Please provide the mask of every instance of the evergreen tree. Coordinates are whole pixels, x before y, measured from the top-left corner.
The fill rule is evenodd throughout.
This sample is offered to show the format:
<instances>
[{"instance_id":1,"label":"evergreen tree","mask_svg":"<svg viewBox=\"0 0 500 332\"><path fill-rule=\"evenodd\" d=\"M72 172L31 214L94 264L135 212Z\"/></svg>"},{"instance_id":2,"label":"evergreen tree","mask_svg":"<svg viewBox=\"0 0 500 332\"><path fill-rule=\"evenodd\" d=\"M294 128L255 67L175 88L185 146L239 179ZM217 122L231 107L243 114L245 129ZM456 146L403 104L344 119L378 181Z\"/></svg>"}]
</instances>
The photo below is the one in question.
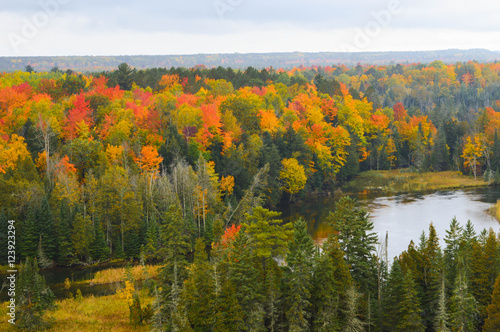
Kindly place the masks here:
<instances>
[{"instance_id":1,"label":"evergreen tree","mask_svg":"<svg viewBox=\"0 0 500 332\"><path fill-rule=\"evenodd\" d=\"M275 218L280 217L281 213L272 211L259 206L252 209L252 214L246 214L246 223L243 224L245 231L249 236L250 242L255 251L256 256L262 259L263 267L265 271L266 261L269 257L276 257L284 255L286 251L288 242L293 235L293 225L289 223L283 224L282 220Z\"/></svg>"},{"instance_id":2,"label":"evergreen tree","mask_svg":"<svg viewBox=\"0 0 500 332\"><path fill-rule=\"evenodd\" d=\"M288 331L301 331L308 330L311 305L310 298L313 268L314 248L314 243L307 231L307 225L304 220L300 219L294 223L294 236L292 241L289 246L289 251L286 258L287 264L289 269L287 275L287 280L289 293L287 303L289 307L286 314L290 326Z\"/></svg>"},{"instance_id":3,"label":"evergreen tree","mask_svg":"<svg viewBox=\"0 0 500 332\"><path fill-rule=\"evenodd\" d=\"M484 325L483 331L491 332L495 332L500 330L500 275L496 280L494 286L493 292L491 298L491 302L487 309L487 318Z\"/></svg>"},{"instance_id":4,"label":"evergreen tree","mask_svg":"<svg viewBox=\"0 0 500 332\"><path fill-rule=\"evenodd\" d=\"M450 330L448 327L448 321L449 319L447 310L446 295L445 279L443 275L442 279L439 294L439 300L436 315L434 322L434 328L436 332L449 332Z\"/></svg>"},{"instance_id":5,"label":"evergreen tree","mask_svg":"<svg viewBox=\"0 0 500 332\"><path fill-rule=\"evenodd\" d=\"M400 261L396 258L395 258L392 264L391 270L388 279L384 298L383 299L383 328L388 331L393 331L398 323L398 313L400 305L403 299L404 290L403 286L403 282L405 275L401 267Z\"/></svg>"},{"instance_id":6,"label":"evergreen tree","mask_svg":"<svg viewBox=\"0 0 500 332\"><path fill-rule=\"evenodd\" d=\"M20 247L21 254L21 258L25 259L29 257L34 259L36 256L36 252L39 239L38 233L36 227L36 212L34 208L30 205L28 208L27 215L21 228Z\"/></svg>"},{"instance_id":7,"label":"evergreen tree","mask_svg":"<svg viewBox=\"0 0 500 332\"><path fill-rule=\"evenodd\" d=\"M459 258L458 274L455 283L452 296L450 299L450 327L455 331L462 331L466 332L471 331L476 331L475 321L478 313L477 302L468 289L468 281L465 272L466 271L463 264L463 258Z\"/></svg>"},{"instance_id":8,"label":"evergreen tree","mask_svg":"<svg viewBox=\"0 0 500 332\"><path fill-rule=\"evenodd\" d=\"M360 291L365 294L372 293L376 293L376 283L377 277L375 257L374 258L375 245L378 241L376 233L372 233L373 227L373 223L368 219L368 215L366 211L361 209L357 209L355 200L347 196L340 199L335 205L335 211L330 213L327 220L332 225L332 231L338 235L339 243L341 248L345 253L345 259L350 269L353 280L359 285Z\"/></svg>"},{"instance_id":9,"label":"evergreen tree","mask_svg":"<svg viewBox=\"0 0 500 332\"><path fill-rule=\"evenodd\" d=\"M235 294L242 311L246 331L259 331L264 329L264 309L263 305L264 299L263 288L264 286L260 276L259 272L254 265L255 253L251 252L255 250L249 243L248 236L240 230L237 235L234 241L232 250L230 250L229 275L229 280L236 290Z\"/></svg>"},{"instance_id":10,"label":"evergreen tree","mask_svg":"<svg viewBox=\"0 0 500 332\"><path fill-rule=\"evenodd\" d=\"M444 127L440 126L437 131L436 141L432 149L431 161L432 167L435 171L444 171L449 169L450 165L450 158L449 149L446 143L446 137Z\"/></svg>"},{"instance_id":11,"label":"evergreen tree","mask_svg":"<svg viewBox=\"0 0 500 332\"><path fill-rule=\"evenodd\" d=\"M92 243L90 247L90 254L93 260L106 260L109 256L109 248L107 247L103 231L100 223L95 221L95 229L94 231L95 235L93 239Z\"/></svg>"},{"instance_id":12,"label":"evergreen tree","mask_svg":"<svg viewBox=\"0 0 500 332\"><path fill-rule=\"evenodd\" d=\"M56 309L54 302L55 298L52 292L46 285L45 278L38 273L38 265L37 260L28 258L20 267L16 290L16 306L17 310L16 321L16 326L22 329L33 330L39 330L50 326L51 320L45 317L46 312Z\"/></svg>"},{"instance_id":13,"label":"evergreen tree","mask_svg":"<svg viewBox=\"0 0 500 332\"><path fill-rule=\"evenodd\" d=\"M411 270L407 270L403 280L402 299L399 305L398 314L398 322L396 327L396 331L413 331L417 332L419 331L423 332L425 329L421 315L422 311L417 293L415 281L414 281Z\"/></svg>"},{"instance_id":14,"label":"evergreen tree","mask_svg":"<svg viewBox=\"0 0 500 332\"><path fill-rule=\"evenodd\" d=\"M420 260L416 270L414 270L417 277L414 279L419 286L422 293L421 296L421 303L423 311L424 323L425 326L432 326L435 319L439 298L440 281L442 273L442 257L438 238L432 222L429 227L429 235L422 244L424 247L419 248Z\"/></svg>"},{"instance_id":15,"label":"evergreen tree","mask_svg":"<svg viewBox=\"0 0 500 332\"><path fill-rule=\"evenodd\" d=\"M158 284L161 288L157 295L153 306L154 310L153 320L157 329L166 328L167 331L172 329L174 330L187 321L188 303L181 301L181 289L187 276L186 271L187 262L186 257L190 247L184 229L184 222L181 211L178 205L171 205L163 215L160 225L160 240L163 245L159 252L159 256L164 258L165 265L161 268Z\"/></svg>"},{"instance_id":16,"label":"evergreen tree","mask_svg":"<svg viewBox=\"0 0 500 332\"><path fill-rule=\"evenodd\" d=\"M347 290L351 287L352 279L347 265L344 259L344 253L340 248L338 240L336 236L332 234L328 238L323 244L322 251L317 254L314 269L312 300L314 305L313 330L326 332L331 331L340 331L345 319L343 314L346 310L347 296Z\"/></svg>"},{"instance_id":17,"label":"evergreen tree","mask_svg":"<svg viewBox=\"0 0 500 332\"><path fill-rule=\"evenodd\" d=\"M36 211L36 223L38 230L38 234L42 239L42 244L48 259L54 260L57 255L58 239L48 200L46 196L42 199L41 207Z\"/></svg>"},{"instance_id":18,"label":"evergreen tree","mask_svg":"<svg viewBox=\"0 0 500 332\"><path fill-rule=\"evenodd\" d=\"M73 258L71 238L72 222L72 218L70 210L68 204L67 199L62 199L60 205L60 210L59 221L56 227L59 240L59 246L58 251L57 260L59 264L68 266L71 265Z\"/></svg>"},{"instance_id":19,"label":"evergreen tree","mask_svg":"<svg viewBox=\"0 0 500 332\"><path fill-rule=\"evenodd\" d=\"M349 332L358 332L365 331L365 323L361 320L359 312L359 303L361 295L356 289L355 285L351 284L347 291L347 296L346 307L344 311L345 319L342 329L342 331Z\"/></svg>"},{"instance_id":20,"label":"evergreen tree","mask_svg":"<svg viewBox=\"0 0 500 332\"><path fill-rule=\"evenodd\" d=\"M7 216L3 208L0 212L0 265L6 265L7 263L8 257L7 253L8 249L8 225L9 225Z\"/></svg>"},{"instance_id":21,"label":"evergreen tree","mask_svg":"<svg viewBox=\"0 0 500 332\"><path fill-rule=\"evenodd\" d=\"M188 277L185 282L181 300L186 308L188 320L195 331L210 331L214 328L215 310L214 304L215 296L215 286L213 276L211 272L212 268L210 264L207 260L207 255L203 241L200 237L196 242L194 261L190 267Z\"/></svg>"},{"instance_id":22,"label":"evergreen tree","mask_svg":"<svg viewBox=\"0 0 500 332\"><path fill-rule=\"evenodd\" d=\"M457 274L457 261L459 253L460 247L460 243L462 228L459 224L455 216L450 223L449 230L446 230L446 235L444 239L446 246L444 250L444 269L446 272L446 285L453 285L455 281ZM451 288L448 293L451 295Z\"/></svg>"}]
</instances>

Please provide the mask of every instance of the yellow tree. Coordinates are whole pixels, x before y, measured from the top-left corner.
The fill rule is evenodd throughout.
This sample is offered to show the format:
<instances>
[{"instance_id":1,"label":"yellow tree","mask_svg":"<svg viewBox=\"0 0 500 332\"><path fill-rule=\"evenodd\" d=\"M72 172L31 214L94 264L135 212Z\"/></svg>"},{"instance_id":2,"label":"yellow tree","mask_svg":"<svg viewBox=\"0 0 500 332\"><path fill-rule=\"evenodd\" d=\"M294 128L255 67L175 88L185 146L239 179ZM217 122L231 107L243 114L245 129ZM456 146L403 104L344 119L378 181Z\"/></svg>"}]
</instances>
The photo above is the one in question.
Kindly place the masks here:
<instances>
[{"instance_id":1,"label":"yellow tree","mask_svg":"<svg viewBox=\"0 0 500 332\"><path fill-rule=\"evenodd\" d=\"M464 167L473 171L475 180L477 177L477 169L480 163L479 160L482 157L484 148L483 145L483 141L480 134L476 134L473 139L469 136L467 137L466 142L464 146L462 156L465 160L464 163Z\"/></svg>"},{"instance_id":2,"label":"yellow tree","mask_svg":"<svg viewBox=\"0 0 500 332\"><path fill-rule=\"evenodd\" d=\"M292 195L298 192L304 188L307 180L304 167L298 163L297 159L293 158L283 159L282 164L283 168L280 172L280 178L284 184L284 188L290 195L290 201L292 196Z\"/></svg>"}]
</instances>

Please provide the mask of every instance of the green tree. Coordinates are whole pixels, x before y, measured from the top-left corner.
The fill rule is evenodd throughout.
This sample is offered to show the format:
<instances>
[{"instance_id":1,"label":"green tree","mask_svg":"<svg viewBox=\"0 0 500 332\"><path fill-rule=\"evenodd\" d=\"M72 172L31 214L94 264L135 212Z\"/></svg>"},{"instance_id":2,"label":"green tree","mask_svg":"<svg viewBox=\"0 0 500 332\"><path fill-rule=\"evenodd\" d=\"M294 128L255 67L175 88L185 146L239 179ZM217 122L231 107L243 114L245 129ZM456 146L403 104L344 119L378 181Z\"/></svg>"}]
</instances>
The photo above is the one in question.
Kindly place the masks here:
<instances>
[{"instance_id":1,"label":"green tree","mask_svg":"<svg viewBox=\"0 0 500 332\"><path fill-rule=\"evenodd\" d=\"M276 258L274 257L282 256L286 253L288 242L293 237L293 225L289 223L283 224L282 220L275 218L280 217L281 213L268 210L260 206L258 206L252 209L252 214L246 214L246 223L243 224L245 232L249 235L251 245L253 246L256 256L262 259L263 264L263 268L265 271L266 260L271 257Z\"/></svg>"},{"instance_id":2,"label":"green tree","mask_svg":"<svg viewBox=\"0 0 500 332\"><path fill-rule=\"evenodd\" d=\"M46 285L45 278L38 273L38 264L36 259L32 260L29 257L20 267L16 290L16 306L17 310L16 321L16 326L22 329L31 330L38 330L43 329L49 326L52 321L46 317L46 312L55 309L55 297L50 289Z\"/></svg>"},{"instance_id":3,"label":"green tree","mask_svg":"<svg viewBox=\"0 0 500 332\"><path fill-rule=\"evenodd\" d=\"M264 299L264 285L259 272L255 266L253 261L256 256L251 252L255 250L249 242L248 236L240 230L237 235L233 243L233 247L229 255L229 282L234 285L236 298L242 311L245 331L260 331L264 329L264 309L263 305Z\"/></svg>"},{"instance_id":4,"label":"green tree","mask_svg":"<svg viewBox=\"0 0 500 332\"><path fill-rule=\"evenodd\" d=\"M334 331L340 331L345 319L343 313L346 309L347 295L347 290L351 287L352 279L347 265L344 259L344 253L341 249L337 237L331 234L323 244L322 251L316 255L316 261L314 267L314 272L312 296L312 302L314 306L313 330L325 332Z\"/></svg>"},{"instance_id":5,"label":"green tree","mask_svg":"<svg viewBox=\"0 0 500 332\"><path fill-rule=\"evenodd\" d=\"M468 281L465 273L465 269L463 263L463 258L459 258L458 274L455 283L452 296L450 299L450 327L455 331L476 331L475 323L478 312L477 302L468 289Z\"/></svg>"},{"instance_id":6,"label":"green tree","mask_svg":"<svg viewBox=\"0 0 500 332\"><path fill-rule=\"evenodd\" d=\"M200 237L196 242L195 251L195 256L194 261L189 270L189 275L184 284L184 289L182 295L182 300L186 308L187 316L192 326L195 331L211 331L214 325L215 311L214 305L215 295L215 286L210 263L207 260L207 255L203 241Z\"/></svg>"},{"instance_id":7,"label":"green tree","mask_svg":"<svg viewBox=\"0 0 500 332\"><path fill-rule=\"evenodd\" d=\"M135 70L130 67L127 63L122 63L118 66L118 70L114 73L116 73L116 79L118 83L118 84L122 90L131 90L134 79L134 76Z\"/></svg>"},{"instance_id":8,"label":"green tree","mask_svg":"<svg viewBox=\"0 0 500 332\"><path fill-rule=\"evenodd\" d=\"M396 331L426 331L421 316L422 311L420 306L420 302L417 293L416 284L413 278L411 270L407 270L403 282L403 294L398 311L398 323L396 327Z\"/></svg>"},{"instance_id":9,"label":"green tree","mask_svg":"<svg viewBox=\"0 0 500 332\"><path fill-rule=\"evenodd\" d=\"M339 243L341 248L345 253L345 259L350 269L353 280L359 285L361 292L367 294L371 292L375 293L376 285L376 263L374 255L375 245L378 242L376 233L371 232L373 229L373 224L368 218L367 211L357 208L355 200L347 196L343 196L335 205L335 211L330 213L327 220L332 227L332 231L338 235Z\"/></svg>"},{"instance_id":10,"label":"green tree","mask_svg":"<svg viewBox=\"0 0 500 332\"><path fill-rule=\"evenodd\" d=\"M483 331L492 332L500 330L500 275L496 280L494 286L493 292L491 298L491 302L487 309L487 318L483 327Z\"/></svg>"},{"instance_id":11,"label":"green tree","mask_svg":"<svg viewBox=\"0 0 500 332\"><path fill-rule=\"evenodd\" d=\"M288 293L288 297L287 301L288 307L286 314L289 324L289 331L303 331L308 330L309 324L309 318L311 314L311 295L313 268L314 251L314 243L307 231L307 225L304 220L298 219L294 225L294 236L292 241L289 246L289 251L287 255L286 260L289 269L287 275Z\"/></svg>"}]
</instances>

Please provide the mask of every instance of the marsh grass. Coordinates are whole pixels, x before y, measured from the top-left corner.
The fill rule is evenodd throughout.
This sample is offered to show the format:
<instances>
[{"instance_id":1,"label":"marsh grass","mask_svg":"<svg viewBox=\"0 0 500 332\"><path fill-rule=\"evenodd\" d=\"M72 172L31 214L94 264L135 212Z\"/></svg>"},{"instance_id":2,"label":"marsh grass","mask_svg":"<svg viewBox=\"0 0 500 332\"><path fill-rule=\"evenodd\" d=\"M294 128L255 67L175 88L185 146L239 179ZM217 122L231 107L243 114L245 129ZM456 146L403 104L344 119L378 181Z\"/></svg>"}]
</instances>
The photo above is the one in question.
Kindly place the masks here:
<instances>
[{"instance_id":1,"label":"marsh grass","mask_svg":"<svg viewBox=\"0 0 500 332\"><path fill-rule=\"evenodd\" d=\"M420 173L407 170L394 170L386 171L369 171L361 173L353 180L345 184L343 190L349 192L358 192L374 190L392 193L423 191L485 186L489 183L481 179L475 180L471 177L467 176L455 171L435 172L428 172Z\"/></svg>"},{"instance_id":2,"label":"marsh grass","mask_svg":"<svg viewBox=\"0 0 500 332\"><path fill-rule=\"evenodd\" d=\"M112 268L99 271L95 273L94 277L91 281L91 283L96 284L104 284L125 281L126 277L126 270L125 266L120 268ZM132 276L136 280L144 280L147 276L142 265L138 265L131 267ZM158 265L145 265L146 270L149 278L155 278L158 274L160 266Z\"/></svg>"},{"instance_id":3,"label":"marsh grass","mask_svg":"<svg viewBox=\"0 0 500 332\"><path fill-rule=\"evenodd\" d=\"M132 331L149 331L149 325L135 326L131 326L129 322L129 307L126 299L122 298L115 293L114 295L96 297L92 296L84 296L79 302L75 299L65 299L56 301L58 308L53 312L48 314L53 318L54 322L52 326L48 331L66 332L95 331L115 331L119 332ZM147 295L146 291L140 292L141 307L153 302L153 298ZM0 321L0 331L13 331L12 324L8 323L6 318ZM7 317L7 303L2 303L0 307L0 317Z\"/></svg>"},{"instance_id":4,"label":"marsh grass","mask_svg":"<svg viewBox=\"0 0 500 332\"><path fill-rule=\"evenodd\" d=\"M488 211L489 214L494 217L500 222L500 200L497 200L497 201Z\"/></svg>"}]
</instances>

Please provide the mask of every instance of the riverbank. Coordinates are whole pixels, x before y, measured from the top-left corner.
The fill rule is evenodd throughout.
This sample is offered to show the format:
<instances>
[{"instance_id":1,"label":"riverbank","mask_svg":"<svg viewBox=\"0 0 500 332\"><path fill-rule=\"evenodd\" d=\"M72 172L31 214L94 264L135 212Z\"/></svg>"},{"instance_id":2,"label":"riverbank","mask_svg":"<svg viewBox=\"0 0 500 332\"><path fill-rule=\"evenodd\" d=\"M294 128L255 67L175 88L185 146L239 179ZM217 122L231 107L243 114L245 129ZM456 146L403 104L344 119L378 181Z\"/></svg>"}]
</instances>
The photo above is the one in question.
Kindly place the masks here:
<instances>
[{"instance_id":1,"label":"riverbank","mask_svg":"<svg viewBox=\"0 0 500 332\"><path fill-rule=\"evenodd\" d=\"M412 172L406 169L396 170L369 171L361 173L354 179L345 184L341 189L345 192L355 193L375 191L393 194L415 192L438 190L455 189L473 187L480 187L489 185L490 184L482 179L475 180L472 177L466 176L459 172L454 171L434 172L426 172L422 173Z\"/></svg>"}]
</instances>

